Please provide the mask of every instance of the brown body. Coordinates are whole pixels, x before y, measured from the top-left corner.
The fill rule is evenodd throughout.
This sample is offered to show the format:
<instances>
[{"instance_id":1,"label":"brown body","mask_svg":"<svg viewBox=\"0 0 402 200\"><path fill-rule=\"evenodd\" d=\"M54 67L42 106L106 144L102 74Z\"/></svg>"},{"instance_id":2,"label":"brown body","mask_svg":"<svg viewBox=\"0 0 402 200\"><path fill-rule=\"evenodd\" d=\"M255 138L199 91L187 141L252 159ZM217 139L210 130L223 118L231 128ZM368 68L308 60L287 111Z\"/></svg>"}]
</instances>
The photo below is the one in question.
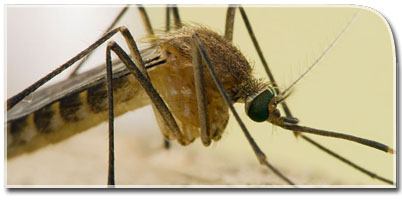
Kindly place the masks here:
<instances>
[{"instance_id":1,"label":"brown body","mask_svg":"<svg viewBox=\"0 0 402 200\"><path fill-rule=\"evenodd\" d=\"M251 76L252 70L246 59L235 46L216 33L205 28L193 27L185 27L181 29L167 34L154 36L152 43L157 52L166 62L148 70L152 83L167 104L174 116L183 134L185 144L189 144L196 138L200 136L200 126L195 89L191 52L191 35L197 33L203 43L207 48L207 52L218 75L233 102L242 102L246 97L255 93L265 86ZM18 155L24 152L29 152L51 143L55 143L107 120L107 103L106 86L104 80L82 90L70 92L68 96L49 102L33 112L7 122L7 130L8 158ZM115 115L117 116L134 109L139 108L150 103L142 88L130 74L125 74L113 79L115 106ZM208 107L212 139L219 140L228 122L229 117L228 108L209 73L205 69ZM158 122L165 137L175 139L173 134L167 129L157 115Z\"/></svg>"}]
</instances>

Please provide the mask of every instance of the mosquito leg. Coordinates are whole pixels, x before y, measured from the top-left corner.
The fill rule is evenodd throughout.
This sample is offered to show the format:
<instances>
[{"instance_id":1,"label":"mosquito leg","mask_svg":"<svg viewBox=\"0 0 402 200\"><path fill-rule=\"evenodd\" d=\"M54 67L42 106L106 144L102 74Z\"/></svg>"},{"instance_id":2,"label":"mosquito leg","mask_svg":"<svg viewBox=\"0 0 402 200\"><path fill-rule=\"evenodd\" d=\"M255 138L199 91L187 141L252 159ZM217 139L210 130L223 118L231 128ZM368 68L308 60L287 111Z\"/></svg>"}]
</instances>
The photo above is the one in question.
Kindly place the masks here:
<instances>
[{"instance_id":1,"label":"mosquito leg","mask_svg":"<svg viewBox=\"0 0 402 200\"><path fill-rule=\"evenodd\" d=\"M103 36L84 50L53 71L42 78L36 82L19 93L15 95L7 100L7 110L9 110L13 107L19 102L38 88L63 71L82 58L87 55L106 41L110 38L115 34L121 30L121 28L117 28L112 30L108 33Z\"/></svg>"},{"instance_id":2,"label":"mosquito leg","mask_svg":"<svg viewBox=\"0 0 402 200\"><path fill-rule=\"evenodd\" d=\"M121 27L121 32L126 41L127 42L135 63L131 59L127 54L118 44L113 41L109 43L108 48L113 51L126 66L145 90L148 95L162 117L166 125L175 136L177 138L178 142L184 145L186 143L182 137L182 133L169 109L152 84L146 71L143 60L139 53L137 46L132 36L126 27Z\"/></svg>"},{"instance_id":3,"label":"mosquito leg","mask_svg":"<svg viewBox=\"0 0 402 200\"><path fill-rule=\"evenodd\" d=\"M41 86L63 71L68 68L76 62L78 61L89 54L98 47L113 36L115 34L122 31L123 29L127 31L127 28L119 27L110 31L88 47L72 58L54 70L25 89L7 100L7 110L9 110L13 107L19 102L27 96L33 92ZM146 76L147 74L146 70L144 66L144 62L140 59L142 63L143 64L139 65L143 67L141 69ZM132 34L128 34L131 36L131 43L135 44L134 40L131 35ZM139 56L138 47L137 49L137 54L134 54L138 56ZM125 35L126 39L127 41L127 35L126 37Z\"/></svg>"},{"instance_id":4,"label":"mosquito leg","mask_svg":"<svg viewBox=\"0 0 402 200\"><path fill-rule=\"evenodd\" d=\"M310 138L297 131L292 131L296 136L301 135L304 140L305 140L319 149L327 153L337 159L367 175L371 177L379 180L393 185L393 182L380 176L374 175L376 174L372 172L363 168L346 158L329 149ZM240 11L244 22L257 52L267 74L270 80L274 87L275 92L280 96L281 92L277 86L277 84L272 73L269 69L269 67L264 57L254 34L246 13L243 7L239 6ZM286 117L290 118L294 118L291 113L290 109L284 101L281 104L285 113Z\"/></svg>"},{"instance_id":5,"label":"mosquito leg","mask_svg":"<svg viewBox=\"0 0 402 200\"><path fill-rule=\"evenodd\" d=\"M144 7L142 6L144 5L138 4L137 6L143 22L147 33L147 35L154 35L154 32L150 21L146 11Z\"/></svg>"},{"instance_id":6,"label":"mosquito leg","mask_svg":"<svg viewBox=\"0 0 402 200\"><path fill-rule=\"evenodd\" d=\"M9 110L28 95L33 92L45 83L91 52L113 36L115 34L119 31L123 35L127 42L131 52L134 58L140 66L140 68L137 67L126 53L114 42L108 45L108 49L113 50L125 64L127 67L136 78L145 90L157 109L160 113L165 123L176 137L181 144L185 143L180 130L172 114L162 99L152 85L148 77L144 64L132 35L131 35L126 27L119 27L110 31L88 47L62 65L27 88L7 100L7 110ZM111 161L109 165L110 177L114 176L113 168L114 166L113 162L114 158L113 153L113 148L111 148L111 154L109 157L110 161ZM113 111L109 107L109 129L113 129ZM113 106L113 95L108 94L109 105ZM112 134L109 146L113 147L113 130L108 132L111 136ZM109 178L107 183L114 184L114 178ZM111 65L110 59L107 64ZM113 86L110 83L108 88Z\"/></svg>"},{"instance_id":7,"label":"mosquito leg","mask_svg":"<svg viewBox=\"0 0 402 200\"><path fill-rule=\"evenodd\" d=\"M201 140L205 146L209 146L211 142L209 118L207 106L206 91L205 86L204 71L202 65L201 55L200 55L195 43L193 41L191 45L192 55L192 62L194 69L194 74L195 84L197 99L199 116L201 131ZM179 12L177 7L170 8L173 10L176 27L180 24Z\"/></svg>"},{"instance_id":8,"label":"mosquito leg","mask_svg":"<svg viewBox=\"0 0 402 200\"><path fill-rule=\"evenodd\" d=\"M110 41L107 47L106 54L107 79L108 97L109 113L108 111L109 121L109 157L108 180L108 185L115 185L114 176L114 125L113 100L112 77L112 65L110 52L113 51L126 66L145 90L148 95L155 106L161 114L162 117L165 121L165 123L176 136L179 142L183 143L181 136L181 132L177 124L170 111L166 105L163 100L153 86L146 74L141 73L141 68L137 67L131 59L117 43L113 41ZM133 50L134 58L141 58L136 62L142 64L142 68L145 69L144 63L139 53L136 45L132 37L127 28L121 26L121 32L128 42L131 50Z\"/></svg>"},{"instance_id":9,"label":"mosquito leg","mask_svg":"<svg viewBox=\"0 0 402 200\"><path fill-rule=\"evenodd\" d=\"M42 85L63 71L82 58L87 55L111 37L118 32L124 32L125 37L127 38L127 33L131 36L131 40L135 45L135 43L131 35L125 27L119 27L111 31L103 36L94 43L84 50L72 58L61 66L36 82L32 85L16 95L7 100L7 106L8 110L10 109L25 97L34 91ZM108 94L108 100L109 132L109 156L108 179L108 185L112 186L115 184L114 171L114 129L113 122L114 124L113 103L113 93L111 79L111 68L112 64L111 62L109 46L108 46L106 66L107 68ZM180 133L177 125L173 117L170 112L167 108L163 101L152 86L147 78L144 78L144 76L141 72L137 72L148 82L148 87L145 87L146 91L150 90L149 88L153 89L154 95L150 95L154 103L155 101L155 96L159 98L155 104L159 111L163 114L165 121L169 121L167 123L168 127L172 129L174 133L177 133L179 142L181 141L180 138L181 134ZM144 66L144 62L141 60L142 68L146 71ZM138 49L135 49L137 53L137 57L139 56Z\"/></svg>"},{"instance_id":10,"label":"mosquito leg","mask_svg":"<svg viewBox=\"0 0 402 200\"><path fill-rule=\"evenodd\" d=\"M132 56L138 67L135 69L140 69L141 73L147 80L150 85L148 87L153 89L148 89L143 85L144 88L150 97L156 107L165 121L166 124L175 135L178 140L180 144L186 144L183 138L180 130L172 114L169 110L166 105L153 87L152 85L143 60L140 54L137 46L135 41L131 34L127 28L122 28L121 32L127 43ZM124 56L121 57L118 55L123 62L125 62L123 59ZM130 59L128 59L125 64L128 66L128 60L133 61ZM126 53L123 50L123 55Z\"/></svg>"},{"instance_id":11,"label":"mosquito leg","mask_svg":"<svg viewBox=\"0 0 402 200\"><path fill-rule=\"evenodd\" d=\"M208 114L206 94L204 74L204 68L202 67L202 63L201 56L197 48L196 44L193 42L191 44L192 61L194 73L195 84L197 99L199 116L201 131L201 139L203 143L205 146L209 146L211 142L210 133L209 115Z\"/></svg>"},{"instance_id":12,"label":"mosquito leg","mask_svg":"<svg viewBox=\"0 0 402 200\"><path fill-rule=\"evenodd\" d=\"M165 138L164 137L163 143L163 147L166 149L170 149L171 145L169 140Z\"/></svg>"},{"instance_id":13,"label":"mosquito leg","mask_svg":"<svg viewBox=\"0 0 402 200\"><path fill-rule=\"evenodd\" d=\"M225 33L224 37L228 40L231 41L233 40L233 36L234 18L236 9L236 5L229 5L228 9L227 10L226 20L225 27Z\"/></svg>"},{"instance_id":14,"label":"mosquito leg","mask_svg":"<svg viewBox=\"0 0 402 200\"><path fill-rule=\"evenodd\" d=\"M258 159L260 163L268 167L269 168L278 176L283 180L289 184L294 185L294 183L290 180L278 170L267 161L266 156L258 146L242 121L234 107L223 86L221 82L217 76L215 70L214 70L207 54L205 48L202 44L197 34L194 34L192 38L195 43L197 47L197 49L201 55L203 60L207 67L216 84L219 89L222 96L225 100L234 116L246 137ZM201 67L204 65L200 65Z\"/></svg>"},{"instance_id":15,"label":"mosquito leg","mask_svg":"<svg viewBox=\"0 0 402 200\"><path fill-rule=\"evenodd\" d=\"M263 54L259 44L253 31L251 25L249 21L246 13L243 7L239 5L239 9L244 22L249 34L252 41L254 45L259 57L266 72L272 84L275 91L278 95L281 94L281 93L275 80L273 74L269 68L269 66ZM287 105L286 102L283 101L281 104L287 117L292 118L294 117L291 114L290 110ZM295 131L293 132L296 136L300 134L299 132Z\"/></svg>"},{"instance_id":16,"label":"mosquito leg","mask_svg":"<svg viewBox=\"0 0 402 200\"><path fill-rule=\"evenodd\" d=\"M258 43L254 33L251 27L251 25L245 12L244 8L241 6L239 6L239 9L244 22L251 38L253 43L260 58L264 68L270 79L270 80L274 80L273 76L270 70L269 69L268 64L265 59L263 55L262 51ZM276 82L272 83L274 84L274 88L277 88L277 85L275 85Z\"/></svg>"},{"instance_id":17,"label":"mosquito leg","mask_svg":"<svg viewBox=\"0 0 402 200\"><path fill-rule=\"evenodd\" d=\"M304 133L308 133L329 137L333 137L347 140L359 143L382 151L393 154L394 150L391 148L381 143L375 141L362 138L346 134L329 131L317 129L312 128L304 126L300 126L295 124L284 123L282 124L277 124L277 125L282 127L283 128L289 130L299 131Z\"/></svg>"},{"instance_id":18,"label":"mosquito leg","mask_svg":"<svg viewBox=\"0 0 402 200\"><path fill-rule=\"evenodd\" d=\"M142 19L144 25L147 33L147 35L154 35L154 31L147 13L143 5L140 4L138 5L137 6ZM163 143L163 145L165 149L169 149L170 147L170 143L168 139L164 138ZM169 11L169 8L166 9ZM168 15L167 17L169 17Z\"/></svg>"},{"instance_id":19,"label":"mosquito leg","mask_svg":"<svg viewBox=\"0 0 402 200\"><path fill-rule=\"evenodd\" d=\"M275 80L273 74L269 68L269 66L263 54L259 44L254 33L245 11L243 7L239 5L239 8L241 15L246 27L248 32L257 52L259 57L266 72L272 84L275 91L278 95L281 94L276 81ZM294 118L291 113L290 110L287 105L286 102L283 101L281 104L287 117L290 118ZM299 136L300 132L294 131L295 136Z\"/></svg>"},{"instance_id":20,"label":"mosquito leg","mask_svg":"<svg viewBox=\"0 0 402 200\"><path fill-rule=\"evenodd\" d=\"M171 10L169 6L166 6L166 27L165 32L169 32L170 30L170 10ZM164 148L166 149L170 149L171 144L170 143L168 139L164 138Z\"/></svg>"},{"instance_id":21,"label":"mosquito leg","mask_svg":"<svg viewBox=\"0 0 402 200\"><path fill-rule=\"evenodd\" d=\"M165 25L166 27L165 32L169 32L170 30L170 10L171 10L169 6L167 6L166 9L166 20Z\"/></svg>"},{"instance_id":22,"label":"mosquito leg","mask_svg":"<svg viewBox=\"0 0 402 200\"><path fill-rule=\"evenodd\" d=\"M108 120L109 142L109 148L108 175L108 179L107 183L110 187L115 185L115 179L114 158L114 108L113 95L112 74L112 64L110 52L109 48L107 48L106 53L106 79L107 87L108 109Z\"/></svg>"},{"instance_id":23,"label":"mosquito leg","mask_svg":"<svg viewBox=\"0 0 402 200\"><path fill-rule=\"evenodd\" d=\"M171 8L168 4L166 7L166 13L165 17L166 17L165 21L165 25L166 27L165 32L169 32L170 30L170 14ZM165 138L164 139L164 147L165 149L169 149L171 145L169 140Z\"/></svg>"},{"instance_id":24,"label":"mosquito leg","mask_svg":"<svg viewBox=\"0 0 402 200\"><path fill-rule=\"evenodd\" d=\"M104 32L102 35L102 36L108 33L118 22L126 12L128 10L129 6L127 5L120 11L118 15L114 20ZM74 68L69 76L70 77L76 76L77 72L86 61L91 55L91 53L90 53L82 59Z\"/></svg>"},{"instance_id":25,"label":"mosquito leg","mask_svg":"<svg viewBox=\"0 0 402 200\"><path fill-rule=\"evenodd\" d=\"M154 33L153 29L146 11L145 12L145 8L140 4L136 6L138 6L139 12L143 21L146 31L148 35L153 35ZM119 21L129 8L129 5L127 5L120 11L118 15L114 20L109 26L106 30L102 36L109 32ZM72 77L76 75L79 69L91 55L91 53L90 53L81 60L80 63L78 63L69 76L70 77Z\"/></svg>"},{"instance_id":26,"label":"mosquito leg","mask_svg":"<svg viewBox=\"0 0 402 200\"><path fill-rule=\"evenodd\" d=\"M180 18L179 11L177 5L173 4L175 5L172 5L171 10L172 8L174 22L176 30L177 29L178 29L182 27L182 23Z\"/></svg>"},{"instance_id":27,"label":"mosquito leg","mask_svg":"<svg viewBox=\"0 0 402 200\"><path fill-rule=\"evenodd\" d=\"M179 8L178 10L177 5L173 4L174 5L167 5L166 10L166 21L165 23L166 27L165 31L168 32L169 32L171 28L170 23L170 16L172 12L174 24L175 25L175 29L178 29L182 27L182 25L179 13Z\"/></svg>"},{"instance_id":28,"label":"mosquito leg","mask_svg":"<svg viewBox=\"0 0 402 200\"><path fill-rule=\"evenodd\" d=\"M394 185L393 181L389 180L367 170L352 162L336 153L326 148L305 135L301 135L302 139L303 138L310 143L320 149L334 157L346 163L359 171L360 171L365 174L366 174L371 177L392 185Z\"/></svg>"}]
</instances>

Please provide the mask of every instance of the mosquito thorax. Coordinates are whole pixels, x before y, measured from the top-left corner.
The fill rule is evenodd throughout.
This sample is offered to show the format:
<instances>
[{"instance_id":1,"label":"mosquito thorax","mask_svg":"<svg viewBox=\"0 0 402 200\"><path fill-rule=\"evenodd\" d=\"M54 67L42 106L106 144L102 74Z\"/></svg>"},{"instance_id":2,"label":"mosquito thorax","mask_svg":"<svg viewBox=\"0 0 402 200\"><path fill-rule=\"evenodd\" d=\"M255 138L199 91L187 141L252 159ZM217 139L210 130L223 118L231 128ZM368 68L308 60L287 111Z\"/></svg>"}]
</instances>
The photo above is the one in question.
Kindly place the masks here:
<instances>
[{"instance_id":1,"label":"mosquito thorax","mask_svg":"<svg viewBox=\"0 0 402 200\"><path fill-rule=\"evenodd\" d=\"M258 122L262 122L268 120L270 112L269 107L271 101L274 97L275 95L274 91L270 88L264 88L264 89L257 93L246 98L245 106L245 110L248 116L254 121Z\"/></svg>"}]
</instances>

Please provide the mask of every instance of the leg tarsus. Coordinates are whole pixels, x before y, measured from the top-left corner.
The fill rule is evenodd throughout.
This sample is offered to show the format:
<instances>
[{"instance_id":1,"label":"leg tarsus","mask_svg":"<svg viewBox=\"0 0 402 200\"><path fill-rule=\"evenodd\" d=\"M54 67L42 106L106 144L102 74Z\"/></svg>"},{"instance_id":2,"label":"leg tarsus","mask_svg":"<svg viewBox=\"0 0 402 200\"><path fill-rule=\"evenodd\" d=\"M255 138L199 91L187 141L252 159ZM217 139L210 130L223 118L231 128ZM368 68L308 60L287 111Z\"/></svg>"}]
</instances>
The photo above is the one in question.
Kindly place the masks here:
<instances>
[{"instance_id":1,"label":"leg tarsus","mask_svg":"<svg viewBox=\"0 0 402 200\"><path fill-rule=\"evenodd\" d=\"M170 141L165 138L164 137L163 143L164 141L163 145L164 149L169 150L171 146Z\"/></svg>"}]
</instances>

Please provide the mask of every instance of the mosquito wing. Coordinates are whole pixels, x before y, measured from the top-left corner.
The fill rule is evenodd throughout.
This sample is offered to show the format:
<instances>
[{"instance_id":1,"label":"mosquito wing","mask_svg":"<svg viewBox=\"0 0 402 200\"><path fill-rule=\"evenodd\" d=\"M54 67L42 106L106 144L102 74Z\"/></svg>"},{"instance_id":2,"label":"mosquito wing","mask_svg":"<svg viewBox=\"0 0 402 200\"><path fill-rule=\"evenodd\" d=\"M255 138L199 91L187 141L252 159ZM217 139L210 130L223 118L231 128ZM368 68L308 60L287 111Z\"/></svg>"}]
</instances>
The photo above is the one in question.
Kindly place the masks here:
<instances>
[{"instance_id":1,"label":"mosquito wing","mask_svg":"<svg viewBox=\"0 0 402 200\"><path fill-rule=\"evenodd\" d=\"M106 69L104 64L85 72L77 75L68 79L45 88L32 93L20 102L7 112L7 120L8 122L22 117L30 114L38 110L43 107L52 103L58 101L62 98L74 93L78 93L96 85L101 84L105 81ZM117 79L127 75L130 73L126 67L119 60L113 61L113 79ZM140 52L143 56L144 60L147 60L147 58L154 58L148 60L154 61L157 57L152 49L147 49Z\"/></svg>"}]
</instances>

